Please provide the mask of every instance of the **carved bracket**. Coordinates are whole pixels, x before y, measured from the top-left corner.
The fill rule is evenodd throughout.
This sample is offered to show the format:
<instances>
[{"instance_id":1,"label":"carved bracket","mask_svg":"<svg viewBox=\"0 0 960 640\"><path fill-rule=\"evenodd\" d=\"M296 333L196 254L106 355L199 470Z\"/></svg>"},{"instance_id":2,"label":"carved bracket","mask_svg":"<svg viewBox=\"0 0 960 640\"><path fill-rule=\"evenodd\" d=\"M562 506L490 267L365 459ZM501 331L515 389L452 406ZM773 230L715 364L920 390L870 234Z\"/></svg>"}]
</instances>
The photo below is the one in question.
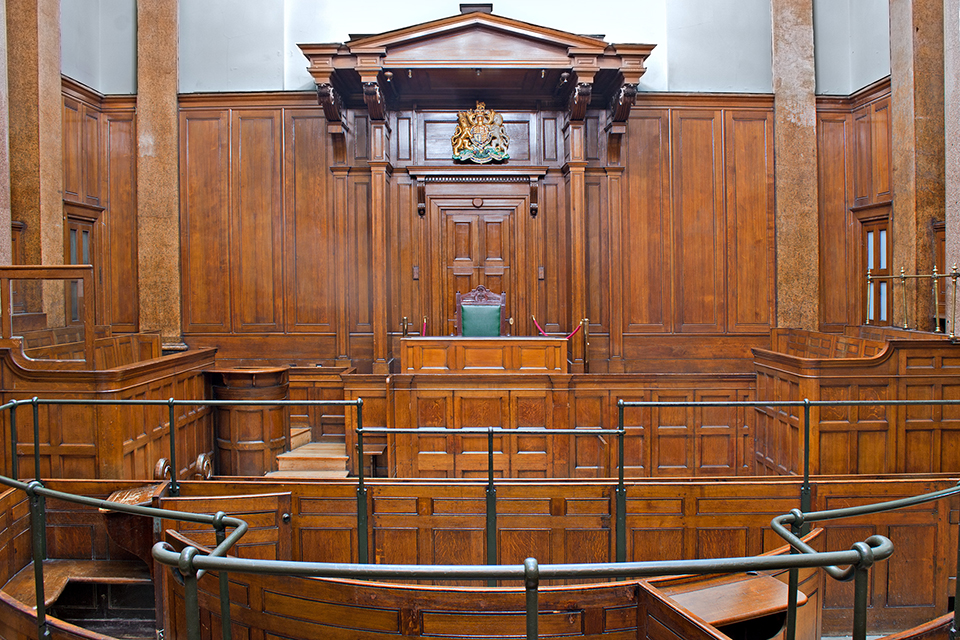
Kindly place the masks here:
<instances>
[{"instance_id":1,"label":"carved bracket","mask_svg":"<svg viewBox=\"0 0 960 640\"><path fill-rule=\"evenodd\" d=\"M333 123L343 123L342 106L342 102L339 94L331 84L327 83L317 84L317 94L319 103L323 109L324 115L328 122Z\"/></svg>"},{"instance_id":2,"label":"carved bracket","mask_svg":"<svg viewBox=\"0 0 960 640\"><path fill-rule=\"evenodd\" d=\"M425 216L426 210L426 181L423 177L417 179L417 198L418 196L417 209L418 215L422 217Z\"/></svg>"},{"instance_id":3,"label":"carved bracket","mask_svg":"<svg viewBox=\"0 0 960 640\"><path fill-rule=\"evenodd\" d=\"M385 120L386 114L386 107L384 97L377 82L365 82L363 85L363 97L372 121L381 121Z\"/></svg>"},{"instance_id":4,"label":"carved bracket","mask_svg":"<svg viewBox=\"0 0 960 640\"><path fill-rule=\"evenodd\" d=\"M592 85L588 83L579 83L575 86L571 96L569 105L571 121L583 121L585 117L587 108L590 102L592 94Z\"/></svg>"},{"instance_id":5,"label":"carved bracket","mask_svg":"<svg viewBox=\"0 0 960 640\"><path fill-rule=\"evenodd\" d=\"M538 191L539 179L535 176L530 176L530 213L531 217L536 218L539 210L538 199Z\"/></svg>"},{"instance_id":6,"label":"carved bracket","mask_svg":"<svg viewBox=\"0 0 960 640\"><path fill-rule=\"evenodd\" d=\"M627 121L632 107L636 103L637 89L637 84L626 83L622 85L614 95L611 102L611 122L621 123Z\"/></svg>"}]
</instances>

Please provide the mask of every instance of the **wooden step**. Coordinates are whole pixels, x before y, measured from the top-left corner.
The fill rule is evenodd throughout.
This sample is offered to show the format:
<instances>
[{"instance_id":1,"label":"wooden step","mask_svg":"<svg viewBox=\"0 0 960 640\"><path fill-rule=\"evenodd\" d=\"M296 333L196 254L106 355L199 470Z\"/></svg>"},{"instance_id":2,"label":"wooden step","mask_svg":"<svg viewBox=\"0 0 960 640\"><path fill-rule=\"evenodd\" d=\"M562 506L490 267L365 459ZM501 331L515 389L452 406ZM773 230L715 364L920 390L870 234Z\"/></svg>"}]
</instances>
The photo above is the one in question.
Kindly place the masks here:
<instances>
[{"instance_id":1,"label":"wooden step","mask_svg":"<svg viewBox=\"0 0 960 640\"><path fill-rule=\"evenodd\" d=\"M43 561L44 575L44 599L47 606L52 605L70 581L110 584L151 584L152 580L148 569L143 563L134 561L83 560L49 559ZM4 585L1 589L12 597L30 607L36 606L35 578L32 561Z\"/></svg>"},{"instance_id":2,"label":"wooden step","mask_svg":"<svg viewBox=\"0 0 960 640\"><path fill-rule=\"evenodd\" d=\"M293 450L310 443L312 438L312 431L310 427L295 427L291 426L290 433L290 448Z\"/></svg>"},{"instance_id":3,"label":"wooden step","mask_svg":"<svg viewBox=\"0 0 960 640\"><path fill-rule=\"evenodd\" d=\"M312 471L323 470L338 471L343 470L345 473L348 458L345 452L345 443L322 443L318 442L304 445L294 450L280 454L277 458L279 471Z\"/></svg>"},{"instance_id":4,"label":"wooden step","mask_svg":"<svg viewBox=\"0 0 960 640\"><path fill-rule=\"evenodd\" d=\"M281 480L287 479L296 480L325 479L334 478L346 478L349 472L345 469L340 470L308 470L304 471L290 470L284 470L265 473L265 477Z\"/></svg>"}]
</instances>

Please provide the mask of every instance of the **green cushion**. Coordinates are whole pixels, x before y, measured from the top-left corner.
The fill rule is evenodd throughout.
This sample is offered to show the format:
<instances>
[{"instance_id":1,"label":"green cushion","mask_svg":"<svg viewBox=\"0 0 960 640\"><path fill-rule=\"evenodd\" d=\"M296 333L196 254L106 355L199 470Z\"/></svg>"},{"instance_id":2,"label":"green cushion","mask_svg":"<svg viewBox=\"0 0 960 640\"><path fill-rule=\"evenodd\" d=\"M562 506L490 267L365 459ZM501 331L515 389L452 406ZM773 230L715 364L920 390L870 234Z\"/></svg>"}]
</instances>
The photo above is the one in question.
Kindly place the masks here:
<instances>
[{"instance_id":1,"label":"green cushion","mask_svg":"<svg viewBox=\"0 0 960 640\"><path fill-rule=\"evenodd\" d=\"M462 335L472 337L500 336L500 305L461 305Z\"/></svg>"}]
</instances>

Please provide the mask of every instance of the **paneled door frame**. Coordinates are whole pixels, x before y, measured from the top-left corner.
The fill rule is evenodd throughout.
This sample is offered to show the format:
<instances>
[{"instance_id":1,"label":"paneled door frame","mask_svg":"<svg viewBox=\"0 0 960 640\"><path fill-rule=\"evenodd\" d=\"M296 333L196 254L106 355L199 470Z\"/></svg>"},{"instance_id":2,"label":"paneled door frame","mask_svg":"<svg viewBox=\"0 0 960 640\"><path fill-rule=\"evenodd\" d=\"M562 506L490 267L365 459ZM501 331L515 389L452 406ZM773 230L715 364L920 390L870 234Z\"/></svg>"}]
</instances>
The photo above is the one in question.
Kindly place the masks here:
<instances>
[{"instance_id":1,"label":"paneled door frame","mask_svg":"<svg viewBox=\"0 0 960 640\"><path fill-rule=\"evenodd\" d=\"M448 284L448 266L452 267L453 257L450 249L452 241L446 234L453 232L453 227L447 223L451 216L460 216L465 220L474 214L481 223L488 213L491 217L501 215L507 228L504 234L509 246L503 248L504 258L503 268L508 271L506 314L520 324L537 305L537 270L536 257L528 254L528 236L532 237L535 221L529 214L529 199L527 195L490 195L490 186L502 188L515 185L474 185L453 184L444 186L446 192L427 196L427 218L421 228L424 235L421 239L421 264L425 265L429 280L421 290L423 309L428 312L428 335L450 335L453 331L455 288ZM480 269L481 265L473 264L471 269Z\"/></svg>"}]
</instances>

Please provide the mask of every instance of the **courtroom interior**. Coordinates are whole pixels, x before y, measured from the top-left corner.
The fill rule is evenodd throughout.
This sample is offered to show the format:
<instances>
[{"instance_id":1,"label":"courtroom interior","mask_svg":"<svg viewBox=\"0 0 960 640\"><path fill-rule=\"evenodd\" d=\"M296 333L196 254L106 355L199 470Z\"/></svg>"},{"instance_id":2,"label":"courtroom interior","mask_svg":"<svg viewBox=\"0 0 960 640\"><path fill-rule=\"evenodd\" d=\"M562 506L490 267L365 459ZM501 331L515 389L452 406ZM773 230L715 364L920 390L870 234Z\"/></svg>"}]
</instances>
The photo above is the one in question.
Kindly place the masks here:
<instances>
[{"instance_id":1,"label":"courtroom interior","mask_svg":"<svg viewBox=\"0 0 960 640\"><path fill-rule=\"evenodd\" d=\"M664 0L440 2L351 4L289 0L0 0L0 465L0 639L241 638L805 638L952 638L960 517L960 347L956 330L960 250L960 0ZM269 575L244 565L205 565L223 556L278 563ZM833 511L924 495L896 510ZM719 558L747 562L725 571L694 565ZM488 569L444 577L429 571L453 565ZM378 565L420 567L422 573L376 573ZM843 550L847 561L818 559Z\"/></svg>"}]
</instances>

